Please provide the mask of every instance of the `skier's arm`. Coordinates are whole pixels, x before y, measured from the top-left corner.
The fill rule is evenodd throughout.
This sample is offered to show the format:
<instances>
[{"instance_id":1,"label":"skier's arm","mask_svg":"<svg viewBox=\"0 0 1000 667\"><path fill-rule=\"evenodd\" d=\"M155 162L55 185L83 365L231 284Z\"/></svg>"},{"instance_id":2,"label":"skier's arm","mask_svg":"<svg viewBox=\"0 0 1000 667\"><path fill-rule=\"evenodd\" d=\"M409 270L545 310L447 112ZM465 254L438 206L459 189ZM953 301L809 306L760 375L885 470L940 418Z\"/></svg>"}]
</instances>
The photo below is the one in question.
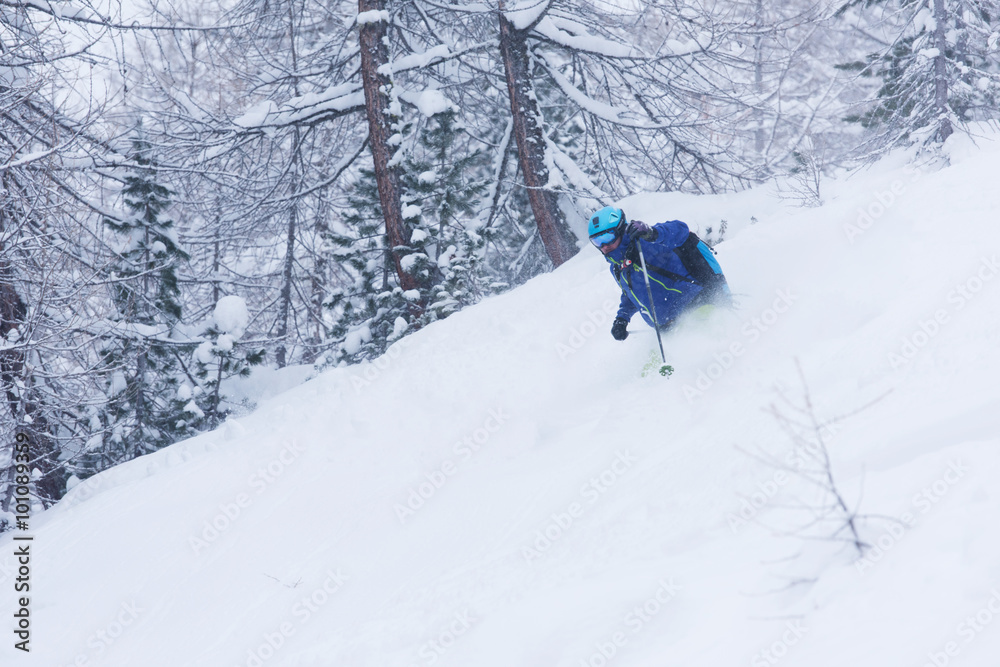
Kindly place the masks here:
<instances>
[{"instance_id":1,"label":"skier's arm","mask_svg":"<svg viewBox=\"0 0 1000 667\"><path fill-rule=\"evenodd\" d=\"M638 309L627 296L623 289L619 310L615 319L612 325L611 333L614 338L619 341L625 340L628 336L627 326L632 316Z\"/></svg>"},{"instance_id":2,"label":"skier's arm","mask_svg":"<svg viewBox=\"0 0 1000 667\"><path fill-rule=\"evenodd\" d=\"M621 295L620 306L616 317L623 320L629 321L631 318L638 310L637 306L631 301L623 290Z\"/></svg>"},{"instance_id":3,"label":"skier's arm","mask_svg":"<svg viewBox=\"0 0 1000 667\"><path fill-rule=\"evenodd\" d=\"M649 241L660 250L665 252L669 252L678 248L692 235L686 223L678 220L674 220L656 224L651 228L657 235Z\"/></svg>"}]
</instances>

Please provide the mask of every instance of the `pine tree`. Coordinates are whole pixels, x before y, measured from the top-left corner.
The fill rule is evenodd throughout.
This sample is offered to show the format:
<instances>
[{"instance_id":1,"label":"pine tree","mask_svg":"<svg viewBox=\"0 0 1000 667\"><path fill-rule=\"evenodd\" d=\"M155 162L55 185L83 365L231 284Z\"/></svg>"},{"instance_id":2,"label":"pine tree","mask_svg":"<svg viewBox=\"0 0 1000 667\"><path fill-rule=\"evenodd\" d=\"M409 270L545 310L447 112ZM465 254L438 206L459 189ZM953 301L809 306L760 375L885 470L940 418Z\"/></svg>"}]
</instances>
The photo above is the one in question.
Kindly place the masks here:
<instances>
[{"instance_id":1,"label":"pine tree","mask_svg":"<svg viewBox=\"0 0 1000 667\"><path fill-rule=\"evenodd\" d=\"M339 349L320 360L319 366L342 362L355 363L380 356L391 342L397 339L409 328L410 304L420 300L420 293L405 292L397 283L392 257L387 246L383 219L373 171L363 169L348 198L350 207L340 224L326 231L335 261L352 274L353 280L349 287L334 289L323 306L331 312L334 322L330 334L331 338L342 341ZM420 259L409 260L406 253L401 261L422 263L419 270L423 278L429 278L429 263Z\"/></svg>"},{"instance_id":2,"label":"pine tree","mask_svg":"<svg viewBox=\"0 0 1000 667\"><path fill-rule=\"evenodd\" d=\"M337 314L332 336L343 341L338 355L329 361L357 362L377 357L405 332L445 317L505 285L479 268L487 242L496 231L486 228L478 210L486 185L487 158L481 150L470 149L455 108L448 109L400 126L401 167L400 180L403 216L413 231L409 246L397 248L405 272L417 279L417 288L403 291L396 280L390 255L385 245L384 223L372 172L363 171L352 193L350 210L343 220L344 232L329 234L336 260L350 267L356 277L351 289L338 291L325 305ZM418 317L414 318L409 304L420 302L426 305Z\"/></svg>"},{"instance_id":3,"label":"pine tree","mask_svg":"<svg viewBox=\"0 0 1000 667\"><path fill-rule=\"evenodd\" d=\"M490 233L476 217L481 197L487 187L483 177L484 157L482 150L463 151L458 144L462 130L454 108L430 116L427 126L420 135L421 156L407 160L403 176L404 198L414 215L414 249L429 258L428 276L433 278L427 297L423 323L443 318L485 296L490 289L488 277L480 274L479 263Z\"/></svg>"},{"instance_id":4,"label":"pine tree","mask_svg":"<svg viewBox=\"0 0 1000 667\"><path fill-rule=\"evenodd\" d=\"M173 192L159 182L157 171L150 155L150 146L140 138L134 141L130 167L121 192L128 214L119 221L105 220L105 224L119 236L121 243L108 277L115 311L101 350L102 365L106 378L107 402L92 421L100 436L91 438L90 449L100 446L99 454L91 454L90 466L105 467L157 449L192 434L181 415L177 393L182 372L179 362L184 340L178 331L182 313L177 270L189 257L180 247L167 212Z\"/></svg>"}]
</instances>

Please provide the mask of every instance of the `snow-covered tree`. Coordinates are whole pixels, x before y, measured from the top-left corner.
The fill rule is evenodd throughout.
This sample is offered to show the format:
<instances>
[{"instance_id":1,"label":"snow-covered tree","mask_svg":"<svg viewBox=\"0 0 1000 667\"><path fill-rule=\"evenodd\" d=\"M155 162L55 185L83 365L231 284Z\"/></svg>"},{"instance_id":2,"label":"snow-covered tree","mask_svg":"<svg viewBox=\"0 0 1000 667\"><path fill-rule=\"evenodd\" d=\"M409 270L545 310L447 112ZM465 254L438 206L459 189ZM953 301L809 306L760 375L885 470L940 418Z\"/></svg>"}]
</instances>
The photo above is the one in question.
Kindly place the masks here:
<instances>
[{"instance_id":1,"label":"snow-covered tree","mask_svg":"<svg viewBox=\"0 0 1000 667\"><path fill-rule=\"evenodd\" d=\"M416 279L416 287L406 291L396 281L390 258L382 239L383 219L373 173L362 171L352 196L352 207L339 226L344 232L328 234L336 260L350 267L356 278L350 288L338 290L326 304L335 314L334 336L344 341L337 359L353 361L374 358L411 326L418 327L444 317L506 285L480 268L487 242L495 233L484 225L481 202L489 169L485 152L471 146L453 105L437 91L427 91L414 121L401 127L403 157L400 171L401 213L411 228L411 240L402 253L404 269ZM419 316L413 318L413 303L423 304Z\"/></svg>"},{"instance_id":2,"label":"snow-covered tree","mask_svg":"<svg viewBox=\"0 0 1000 667\"><path fill-rule=\"evenodd\" d=\"M481 198L486 188L485 176L488 167L483 151L469 146L469 141L460 141L463 131L456 109L448 103L446 107L435 107L420 131L419 144L404 164L404 200L413 215L414 237L410 240L433 265L424 321L439 319L485 296L491 289L489 276L480 271L479 262L491 232L485 229L479 214Z\"/></svg>"},{"instance_id":3,"label":"snow-covered tree","mask_svg":"<svg viewBox=\"0 0 1000 667\"><path fill-rule=\"evenodd\" d=\"M249 314L245 300L235 294L220 298L214 308L211 322L202 334L203 340L195 350L193 356L195 369L194 373L198 380L196 385L185 384L181 386L180 400L188 402L183 407L188 425L202 429L212 429L224 420L232 409L224 404L226 396L222 386L224 381L233 377L246 377L250 375L252 367L264 362L265 350L252 343L240 343L249 323Z\"/></svg>"},{"instance_id":4,"label":"snow-covered tree","mask_svg":"<svg viewBox=\"0 0 1000 667\"><path fill-rule=\"evenodd\" d=\"M177 330L182 314L177 272L189 257L179 244L173 222L168 213L172 192L160 183L149 143L141 136L134 140L129 172L125 177L121 195L127 213L116 220L107 219L105 224L117 234L119 246L108 276L115 310L101 352L106 382L107 403L100 408L102 443L99 453L102 467L129 459L172 443L192 433L185 425L178 407L177 392L182 371L180 357L186 338Z\"/></svg>"},{"instance_id":5,"label":"snow-covered tree","mask_svg":"<svg viewBox=\"0 0 1000 667\"><path fill-rule=\"evenodd\" d=\"M997 96L1000 89L1000 62L997 49L1000 42L1000 4L991 0L884 0L870 3L850 2L840 10L844 20L854 23L860 22L884 37L884 47L868 53L865 58L842 64L841 68L857 72L863 77L876 79L880 84L874 96L847 119L873 131L872 149L908 142L939 144L968 121L994 119L997 115Z\"/></svg>"}]
</instances>

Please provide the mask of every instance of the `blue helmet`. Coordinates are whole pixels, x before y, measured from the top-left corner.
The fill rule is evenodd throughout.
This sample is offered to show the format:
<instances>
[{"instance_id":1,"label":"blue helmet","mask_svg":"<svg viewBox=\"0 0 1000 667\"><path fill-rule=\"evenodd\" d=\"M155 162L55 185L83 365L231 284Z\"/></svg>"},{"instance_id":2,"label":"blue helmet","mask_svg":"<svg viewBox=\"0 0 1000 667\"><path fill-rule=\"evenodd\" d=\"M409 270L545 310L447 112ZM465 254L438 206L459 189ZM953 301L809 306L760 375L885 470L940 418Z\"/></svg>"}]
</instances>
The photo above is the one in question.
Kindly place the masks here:
<instances>
[{"instance_id":1,"label":"blue helmet","mask_svg":"<svg viewBox=\"0 0 1000 667\"><path fill-rule=\"evenodd\" d=\"M599 248L613 243L622 235L626 222L626 218L623 210L608 206L597 211L591 216L588 226L588 235L592 243Z\"/></svg>"},{"instance_id":2,"label":"blue helmet","mask_svg":"<svg viewBox=\"0 0 1000 667\"><path fill-rule=\"evenodd\" d=\"M626 217L622 209L607 206L595 212L591 217L588 227L588 236L593 236L605 232L618 230L626 224Z\"/></svg>"}]
</instances>

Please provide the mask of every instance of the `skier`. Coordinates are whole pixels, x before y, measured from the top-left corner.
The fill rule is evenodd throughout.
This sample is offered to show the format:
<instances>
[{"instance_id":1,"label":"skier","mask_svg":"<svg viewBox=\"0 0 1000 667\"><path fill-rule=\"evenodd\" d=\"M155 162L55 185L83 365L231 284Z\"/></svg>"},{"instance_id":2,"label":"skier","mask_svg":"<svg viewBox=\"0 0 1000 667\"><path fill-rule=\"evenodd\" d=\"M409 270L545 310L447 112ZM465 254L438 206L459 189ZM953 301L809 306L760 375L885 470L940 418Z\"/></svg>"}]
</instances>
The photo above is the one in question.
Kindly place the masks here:
<instances>
[{"instance_id":1,"label":"skier","mask_svg":"<svg viewBox=\"0 0 1000 667\"><path fill-rule=\"evenodd\" d=\"M675 220L660 223L650 227L639 220L627 221L624 210L608 206L592 214L588 227L590 241L603 253L622 292L620 305L611 333L616 340L625 340L628 335L627 326L634 313L639 311L648 325L655 326L650 314L649 291L655 306L655 314L661 330L670 328L681 313L705 306L731 305L731 294L726 280L712 250L692 232L684 222ZM640 246L648 270L649 286L647 290L639 252Z\"/></svg>"}]
</instances>

